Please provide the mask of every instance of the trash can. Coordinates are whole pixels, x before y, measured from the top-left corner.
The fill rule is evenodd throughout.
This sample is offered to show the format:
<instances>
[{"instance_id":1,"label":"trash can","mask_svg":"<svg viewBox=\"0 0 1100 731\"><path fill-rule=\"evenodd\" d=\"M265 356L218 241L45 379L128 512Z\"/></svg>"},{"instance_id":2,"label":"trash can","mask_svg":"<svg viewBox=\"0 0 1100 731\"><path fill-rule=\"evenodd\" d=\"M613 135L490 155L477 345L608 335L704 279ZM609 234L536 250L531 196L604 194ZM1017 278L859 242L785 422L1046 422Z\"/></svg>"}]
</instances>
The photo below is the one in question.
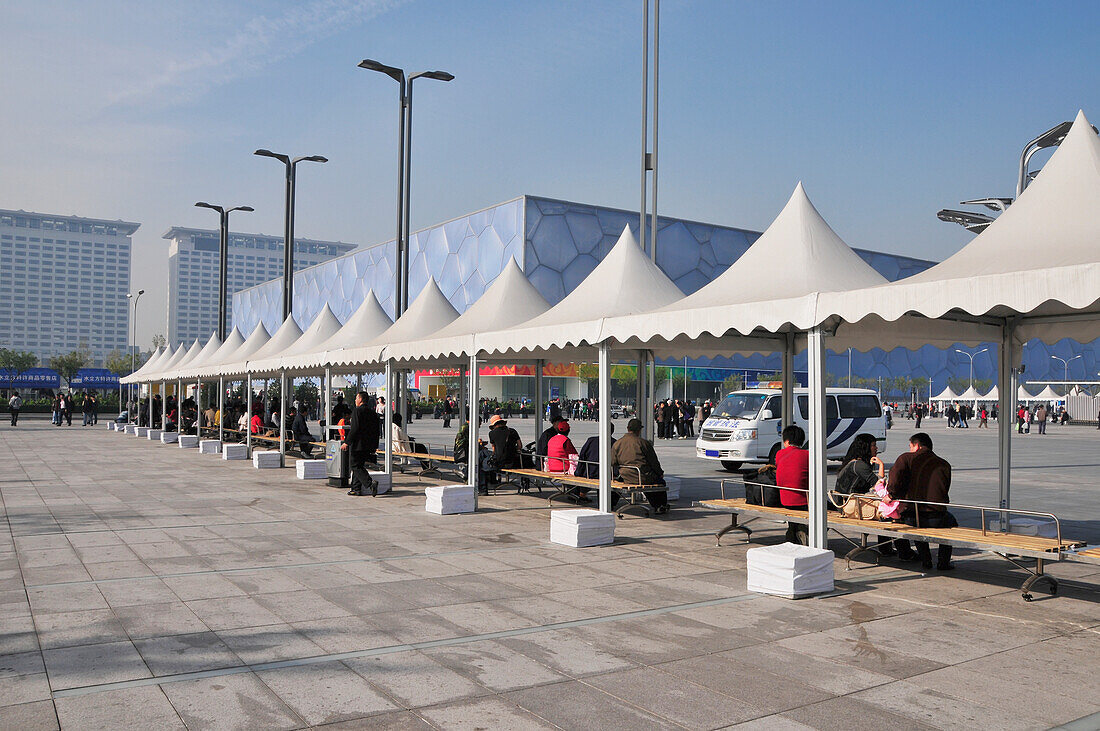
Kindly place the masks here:
<instances>
[{"instance_id":1,"label":"trash can","mask_svg":"<svg viewBox=\"0 0 1100 731\"><path fill-rule=\"evenodd\" d=\"M326 444L326 468L328 484L333 487L347 488L349 481L349 467L348 454L341 449L342 442L338 440L328 440Z\"/></svg>"}]
</instances>

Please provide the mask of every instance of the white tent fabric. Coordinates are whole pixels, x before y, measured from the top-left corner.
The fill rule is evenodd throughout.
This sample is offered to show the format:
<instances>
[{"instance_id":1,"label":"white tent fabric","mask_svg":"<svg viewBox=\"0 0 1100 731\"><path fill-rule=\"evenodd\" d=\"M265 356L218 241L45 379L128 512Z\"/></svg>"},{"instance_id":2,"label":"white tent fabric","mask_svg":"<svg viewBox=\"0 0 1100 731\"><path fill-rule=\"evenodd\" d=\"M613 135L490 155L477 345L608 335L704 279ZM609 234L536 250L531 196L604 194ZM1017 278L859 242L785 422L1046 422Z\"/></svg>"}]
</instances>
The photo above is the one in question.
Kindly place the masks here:
<instances>
[{"instance_id":1,"label":"white tent fabric","mask_svg":"<svg viewBox=\"0 0 1100 731\"><path fill-rule=\"evenodd\" d=\"M1100 141L1083 113L1079 113L1069 133L1039 174L1019 198L986 229L955 255L919 274L888 285L819 296L817 319L823 323L833 315L855 324L873 315L890 324L910 312L934 319L949 315L1006 317L1018 313L1032 317L1021 324L1015 337L1021 342L1034 337L1050 343L1069 336L1084 342L1100 336L1100 317L1079 318L1080 314L1100 315L1100 267L1096 247L1100 233ZM1065 314L1079 316L1072 322L1041 321L1035 318Z\"/></svg>"},{"instance_id":2,"label":"white tent fabric","mask_svg":"<svg viewBox=\"0 0 1100 731\"><path fill-rule=\"evenodd\" d=\"M212 361L208 366L204 367L195 375L205 377L215 377L226 374L224 370L232 365L245 362L250 356L265 345L272 338L261 321L250 335L235 350L225 353L222 357Z\"/></svg>"},{"instance_id":3,"label":"white tent fabric","mask_svg":"<svg viewBox=\"0 0 1100 731\"><path fill-rule=\"evenodd\" d=\"M991 390L981 397L979 400L984 401L999 401L999 390L996 385L991 388Z\"/></svg>"},{"instance_id":4,"label":"white tent fabric","mask_svg":"<svg viewBox=\"0 0 1100 731\"><path fill-rule=\"evenodd\" d=\"M255 367L256 363L273 360L277 361L279 356L300 339L303 333L291 313L269 341L249 355L246 359L225 365L220 370L220 375L251 373L255 374L259 372ZM276 367L263 372L268 373L276 371Z\"/></svg>"},{"instance_id":5,"label":"white tent fabric","mask_svg":"<svg viewBox=\"0 0 1100 731\"><path fill-rule=\"evenodd\" d=\"M203 374L208 367L222 362L228 356L244 344L245 338L235 326L234 328L217 350L206 357L192 364L181 376L190 377Z\"/></svg>"},{"instance_id":6,"label":"white tent fabric","mask_svg":"<svg viewBox=\"0 0 1100 731\"><path fill-rule=\"evenodd\" d=\"M872 287L888 282L851 249L832 229L813 205L800 181L784 207L756 242L721 275L696 292L658 309L627 317L611 318L605 324L603 335L624 343L636 338L644 341L656 337L672 342L698 339L703 334L721 336L731 329L746 335L760 328L770 332L781 332L788 323L800 329L812 326L815 315L816 292Z\"/></svg>"},{"instance_id":7,"label":"white tent fabric","mask_svg":"<svg viewBox=\"0 0 1100 731\"><path fill-rule=\"evenodd\" d=\"M176 362L173 366L170 375L170 379L179 379L182 375L182 369L197 361L205 348L203 344L196 340L183 358ZM160 374L163 377L165 373Z\"/></svg>"},{"instance_id":8,"label":"white tent fabric","mask_svg":"<svg viewBox=\"0 0 1100 731\"><path fill-rule=\"evenodd\" d=\"M289 357L300 354L314 351L339 331L341 327L340 321L326 304L310 325L293 344L282 352L260 360L260 352L249 364L249 370L256 372L269 372L277 370L283 367Z\"/></svg>"},{"instance_id":9,"label":"white tent fabric","mask_svg":"<svg viewBox=\"0 0 1100 731\"><path fill-rule=\"evenodd\" d=\"M532 319L547 311L551 307L523 273L513 258L479 299L468 308L463 314L446 326L422 340L390 344L385 351L384 358L404 362L436 358L456 357L474 352L474 340L477 333L503 330Z\"/></svg>"},{"instance_id":10,"label":"white tent fabric","mask_svg":"<svg viewBox=\"0 0 1100 731\"><path fill-rule=\"evenodd\" d=\"M1032 395L1023 385L1019 385L1017 392L1017 401L1028 401L1033 399Z\"/></svg>"},{"instance_id":11,"label":"white tent fabric","mask_svg":"<svg viewBox=\"0 0 1100 731\"><path fill-rule=\"evenodd\" d=\"M145 363L132 373L119 379L119 384L125 384L137 382L144 382L143 376L147 373L152 373L157 367L157 362L164 357L166 350L164 347L158 347Z\"/></svg>"},{"instance_id":12,"label":"white tent fabric","mask_svg":"<svg viewBox=\"0 0 1100 731\"><path fill-rule=\"evenodd\" d=\"M178 365L189 360L201 350L202 344L196 339L190 347L186 348L181 344L174 357L165 362L164 366L158 369L155 373L151 374L150 381L163 381L175 379L175 370Z\"/></svg>"},{"instance_id":13,"label":"white tent fabric","mask_svg":"<svg viewBox=\"0 0 1100 731\"><path fill-rule=\"evenodd\" d=\"M392 326L393 322L385 312L372 292L368 292L367 296L359 307L335 334L311 351L285 357L281 366L289 370L298 369L313 369L329 365L339 365L345 363L345 352L371 342Z\"/></svg>"},{"instance_id":14,"label":"white tent fabric","mask_svg":"<svg viewBox=\"0 0 1100 731\"><path fill-rule=\"evenodd\" d=\"M605 257L575 289L557 304L540 315L513 328L479 334L475 338L475 347L488 353L512 353L599 343L601 339L604 318L634 314L664 306L683 298L683 293L639 248L627 226L614 246Z\"/></svg>"},{"instance_id":15,"label":"white tent fabric","mask_svg":"<svg viewBox=\"0 0 1100 731\"><path fill-rule=\"evenodd\" d=\"M178 364L177 369L177 375L181 377L188 377L190 372L199 367L205 361L209 360L220 348L223 343L218 338L216 333L212 333L206 344L194 359L187 362Z\"/></svg>"},{"instance_id":16,"label":"white tent fabric","mask_svg":"<svg viewBox=\"0 0 1100 731\"><path fill-rule=\"evenodd\" d=\"M384 332L366 345L346 350L339 357L339 362L345 364L358 364L377 363L383 359L382 353L388 344L415 341L425 338L440 330L458 318L459 314L443 294L434 279L429 279L424 288L403 314Z\"/></svg>"},{"instance_id":17,"label":"white tent fabric","mask_svg":"<svg viewBox=\"0 0 1100 731\"><path fill-rule=\"evenodd\" d=\"M1042 391L1034 396L1032 400L1041 401L1062 401L1065 397L1059 394L1048 384Z\"/></svg>"},{"instance_id":18,"label":"white tent fabric","mask_svg":"<svg viewBox=\"0 0 1100 731\"><path fill-rule=\"evenodd\" d=\"M980 400L982 396L971 384L965 391L957 396L957 400L962 401L973 401Z\"/></svg>"},{"instance_id":19,"label":"white tent fabric","mask_svg":"<svg viewBox=\"0 0 1100 731\"><path fill-rule=\"evenodd\" d=\"M958 398L958 396L949 385L938 395L931 401L952 401Z\"/></svg>"}]
</instances>

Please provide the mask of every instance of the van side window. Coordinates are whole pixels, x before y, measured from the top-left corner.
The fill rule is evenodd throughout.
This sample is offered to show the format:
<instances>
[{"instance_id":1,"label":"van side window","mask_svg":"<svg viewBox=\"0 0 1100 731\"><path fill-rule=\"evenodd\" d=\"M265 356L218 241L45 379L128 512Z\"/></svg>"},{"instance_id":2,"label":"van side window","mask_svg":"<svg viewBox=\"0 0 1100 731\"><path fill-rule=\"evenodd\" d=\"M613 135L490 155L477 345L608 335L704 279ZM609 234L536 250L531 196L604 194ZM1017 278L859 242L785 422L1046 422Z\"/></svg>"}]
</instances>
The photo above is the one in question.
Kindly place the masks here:
<instances>
[{"instance_id":1,"label":"van side window","mask_svg":"<svg viewBox=\"0 0 1100 731\"><path fill-rule=\"evenodd\" d=\"M765 406L765 410L770 410L773 418L778 419L782 418L782 396L772 396L767 402Z\"/></svg>"},{"instance_id":2,"label":"van side window","mask_svg":"<svg viewBox=\"0 0 1100 731\"><path fill-rule=\"evenodd\" d=\"M826 418L830 420L838 418L838 412L836 398L831 395L826 395ZM809 417L808 404L808 397L805 395L798 395L797 401L801 418L808 421Z\"/></svg>"},{"instance_id":3,"label":"van side window","mask_svg":"<svg viewBox=\"0 0 1100 731\"><path fill-rule=\"evenodd\" d=\"M874 418L882 415L882 410L876 397L869 394L853 394L845 395L837 395L841 418Z\"/></svg>"}]
</instances>

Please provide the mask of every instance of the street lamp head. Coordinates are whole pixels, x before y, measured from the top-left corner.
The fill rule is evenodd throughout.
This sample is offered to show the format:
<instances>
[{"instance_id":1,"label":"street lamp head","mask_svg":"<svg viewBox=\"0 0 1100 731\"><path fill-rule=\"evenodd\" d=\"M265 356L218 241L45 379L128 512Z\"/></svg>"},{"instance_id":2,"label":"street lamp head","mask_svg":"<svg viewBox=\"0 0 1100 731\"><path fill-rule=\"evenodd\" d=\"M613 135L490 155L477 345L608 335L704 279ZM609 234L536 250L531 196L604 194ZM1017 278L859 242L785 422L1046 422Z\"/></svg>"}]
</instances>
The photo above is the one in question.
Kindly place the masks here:
<instances>
[{"instance_id":1,"label":"street lamp head","mask_svg":"<svg viewBox=\"0 0 1100 731\"><path fill-rule=\"evenodd\" d=\"M285 164L289 164L290 160L289 156L273 152L266 149L258 149L254 151L254 155L273 158L281 161Z\"/></svg>"},{"instance_id":2,"label":"street lamp head","mask_svg":"<svg viewBox=\"0 0 1100 731\"><path fill-rule=\"evenodd\" d=\"M140 289L137 294L139 296L143 295L145 292L145 290L144 289Z\"/></svg>"},{"instance_id":3,"label":"street lamp head","mask_svg":"<svg viewBox=\"0 0 1100 731\"><path fill-rule=\"evenodd\" d=\"M319 155L312 155L299 158L298 157L298 161L307 161L321 163L327 163L329 158Z\"/></svg>"},{"instance_id":4,"label":"street lamp head","mask_svg":"<svg viewBox=\"0 0 1100 731\"><path fill-rule=\"evenodd\" d=\"M199 207L211 209L219 212L223 211L221 207L205 202L201 202L194 203L195 207Z\"/></svg>"},{"instance_id":5,"label":"street lamp head","mask_svg":"<svg viewBox=\"0 0 1100 731\"><path fill-rule=\"evenodd\" d=\"M370 59L364 59L358 65L357 67L386 74L396 81L401 82L405 79L403 70L396 67L386 65Z\"/></svg>"},{"instance_id":6,"label":"street lamp head","mask_svg":"<svg viewBox=\"0 0 1100 731\"><path fill-rule=\"evenodd\" d=\"M254 212L254 208L250 206L237 206L228 210L235 211Z\"/></svg>"},{"instance_id":7,"label":"street lamp head","mask_svg":"<svg viewBox=\"0 0 1100 731\"><path fill-rule=\"evenodd\" d=\"M1068 133L1073 123L1072 121L1065 121L1052 128L1033 140L1031 144L1041 149L1059 145Z\"/></svg>"},{"instance_id":8,"label":"street lamp head","mask_svg":"<svg viewBox=\"0 0 1100 731\"><path fill-rule=\"evenodd\" d=\"M134 293L127 293L127 299L132 299L134 295L132 294Z\"/></svg>"},{"instance_id":9,"label":"street lamp head","mask_svg":"<svg viewBox=\"0 0 1100 731\"><path fill-rule=\"evenodd\" d=\"M432 71L423 71L412 74L408 77L410 82L414 79L422 77L445 82L449 82L455 78L454 75L444 71L438 70Z\"/></svg>"}]
</instances>

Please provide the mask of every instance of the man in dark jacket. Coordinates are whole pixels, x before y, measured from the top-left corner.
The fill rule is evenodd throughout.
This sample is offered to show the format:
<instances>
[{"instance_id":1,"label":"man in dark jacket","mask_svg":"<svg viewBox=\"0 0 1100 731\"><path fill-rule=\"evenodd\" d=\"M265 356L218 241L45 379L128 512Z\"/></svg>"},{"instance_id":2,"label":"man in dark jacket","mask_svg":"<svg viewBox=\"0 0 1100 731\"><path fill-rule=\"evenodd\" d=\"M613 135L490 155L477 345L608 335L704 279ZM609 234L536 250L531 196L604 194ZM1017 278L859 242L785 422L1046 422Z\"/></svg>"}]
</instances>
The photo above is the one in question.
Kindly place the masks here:
<instances>
[{"instance_id":1,"label":"man in dark jacket","mask_svg":"<svg viewBox=\"0 0 1100 731\"><path fill-rule=\"evenodd\" d=\"M627 433L611 446L611 467L620 467L619 480L627 484L664 485L664 473L653 447L652 443L640 436L642 425L640 420L633 418L627 423ZM654 507L657 514L668 513L667 491L652 491L645 493L650 505Z\"/></svg>"},{"instance_id":2,"label":"man in dark jacket","mask_svg":"<svg viewBox=\"0 0 1100 731\"><path fill-rule=\"evenodd\" d=\"M292 420L291 429L293 435L293 439L298 442L299 448L303 455L307 457L311 456L313 449L312 443L313 438L309 431L307 422L303 413L294 407L289 408L289 414Z\"/></svg>"},{"instance_id":3,"label":"man in dark jacket","mask_svg":"<svg viewBox=\"0 0 1100 731\"><path fill-rule=\"evenodd\" d=\"M890 471L887 489L890 498L945 504L949 503L949 491L951 479L951 468L948 462L934 453L932 440L926 433L918 432L909 439L909 451L900 455L895 461ZM914 526L936 528L950 528L958 525L957 521L944 505L915 505L904 502L901 521ZM936 569L944 571L955 568L951 562L952 546L940 544ZM925 542L914 542L924 570L929 570L933 567L929 545ZM907 541L898 540L898 556L906 561L914 558Z\"/></svg>"},{"instance_id":4,"label":"man in dark jacket","mask_svg":"<svg viewBox=\"0 0 1100 731\"><path fill-rule=\"evenodd\" d=\"M542 470L546 470L546 460L550 440L559 434L558 424L562 419L552 420L549 426L538 438L536 446L536 468Z\"/></svg>"},{"instance_id":5,"label":"man in dark jacket","mask_svg":"<svg viewBox=\"0 0 1100 731\"><path fill-rule=\"evenodd\" d=\"M369 473L366 462L375 463L380 431L379 417L375 410L374 398L362 391L356 395L355 408L352 412L350 425L341 449L348 451L351 480L351 489L347 494L355 496L364 496L368 491L374 497L377 493L377 485Z\"/></svg>"}]
</instances>

